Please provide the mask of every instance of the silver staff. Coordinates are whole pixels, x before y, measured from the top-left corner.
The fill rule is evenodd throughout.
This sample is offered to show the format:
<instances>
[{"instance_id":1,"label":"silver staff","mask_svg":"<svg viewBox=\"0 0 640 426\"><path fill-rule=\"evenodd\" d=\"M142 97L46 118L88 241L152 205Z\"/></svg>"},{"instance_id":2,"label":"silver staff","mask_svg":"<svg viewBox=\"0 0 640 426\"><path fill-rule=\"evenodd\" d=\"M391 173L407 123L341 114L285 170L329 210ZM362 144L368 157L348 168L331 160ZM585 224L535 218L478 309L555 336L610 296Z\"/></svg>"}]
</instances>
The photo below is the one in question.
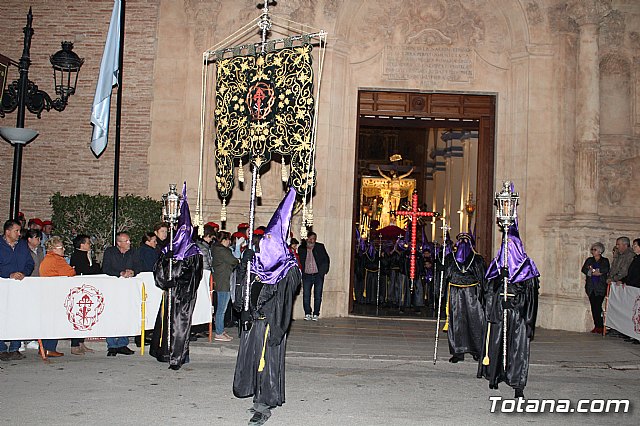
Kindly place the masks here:
<instances>
[{"instance_id":1,"label":"silver staff","mask_svg":"<svg viewBox=\"0 0 640 426\"><path fill-rule=\"evenodd\" d=\"M508 266L508 231L510 226L515 222L517 215L517 208L519 197L519 193L512 191L512 181L505 181L500 192L495 194L495 204L497 208L497 219L503 233L502 249L503 253L503 260L501 274ZM504 303L503 312L503 368L506 373L507 355L507 310L506 306L507 300L509 276L506 272L503 277L503 299Z\"/></svg>"},{"instance_id":2,"label":"silver staff","mask_svg":"<svg viewBox=\"0 0 640 426\"><path fill-rule=\"evenodd\" d=\"M180 210L181 196L177 193L176 184L170 184L169 193L162 195L163 209L163 220L169 224L170 237L168 246L170 252L173 250L174 226L177 222L180 215ZM171 287L167 290L167 320L168 328L167 345L169 353L171 353L171 296L172 292ZM172 272L173 254L169 262L169 280L173 280Z\"/></svg>"},{"instance_id":3,"label":"silver staff","mask_svg":"<svg viewBox=\"0 0 640 426\"><path fill-rule=\"evenodd\" d=\"M451 228L446 225L446 220L443 216L443 224L441 228L442 230L442 239L443 241L441 255L441 267L439 285L438 309L437 312L437 324L435 337L434 354L433 363L436 364L437 358L437 353L439 337L440 321L442 300L443 286L443 281L445 261L446 237L446 233Z\"/></svg>"}]
</instances>

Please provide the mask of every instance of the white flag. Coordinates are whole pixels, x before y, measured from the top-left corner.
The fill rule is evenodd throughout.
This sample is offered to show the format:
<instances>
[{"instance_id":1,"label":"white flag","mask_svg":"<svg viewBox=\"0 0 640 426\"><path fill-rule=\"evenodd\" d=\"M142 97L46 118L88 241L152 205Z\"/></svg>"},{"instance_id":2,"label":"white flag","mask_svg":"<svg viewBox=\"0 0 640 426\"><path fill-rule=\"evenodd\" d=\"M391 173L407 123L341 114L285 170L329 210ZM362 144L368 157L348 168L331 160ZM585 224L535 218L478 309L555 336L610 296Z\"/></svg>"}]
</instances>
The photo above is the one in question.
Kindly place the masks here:
<instances>
[{"instance_id":1,"label":"white flag","mask_svg":"<svg viewBox=\"0 0 640 426\"><path fill-rule=\"evenodd\" d=\"M113 86L117 85L118 65L119 53L120 47L119 43L121 30L120 25L120 0L115 0L105 47L101 63L99 76L92 108L91 122L94 126L91 143L91 149L96 157L100 156L106 148L108 140L108 135L111 98Z\"/></svg>"}]
</instances>

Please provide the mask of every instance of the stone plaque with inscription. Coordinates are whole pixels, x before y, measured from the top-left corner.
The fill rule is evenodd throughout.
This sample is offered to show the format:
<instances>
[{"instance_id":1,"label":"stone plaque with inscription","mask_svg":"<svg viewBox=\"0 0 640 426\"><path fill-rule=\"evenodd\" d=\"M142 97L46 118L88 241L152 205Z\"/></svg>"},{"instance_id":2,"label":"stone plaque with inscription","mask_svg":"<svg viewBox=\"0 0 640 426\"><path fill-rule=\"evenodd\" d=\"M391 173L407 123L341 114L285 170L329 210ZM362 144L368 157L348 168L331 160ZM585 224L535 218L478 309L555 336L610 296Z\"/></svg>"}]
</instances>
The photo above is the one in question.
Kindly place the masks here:
<instances>
[{"instance_id":1,"label":"stone plaque with inscription","mask_svg":"<svg viewBox=\"0 0 640 426\"><path fill-rule=\"evenodd\" d=\"M396 45L384 47L382 76L389 80L418 80L424 82L469 82L473 80L474 71L473 60L473 50L469 47L459 47L416 45Z\"/></svg>"}]
</instances>

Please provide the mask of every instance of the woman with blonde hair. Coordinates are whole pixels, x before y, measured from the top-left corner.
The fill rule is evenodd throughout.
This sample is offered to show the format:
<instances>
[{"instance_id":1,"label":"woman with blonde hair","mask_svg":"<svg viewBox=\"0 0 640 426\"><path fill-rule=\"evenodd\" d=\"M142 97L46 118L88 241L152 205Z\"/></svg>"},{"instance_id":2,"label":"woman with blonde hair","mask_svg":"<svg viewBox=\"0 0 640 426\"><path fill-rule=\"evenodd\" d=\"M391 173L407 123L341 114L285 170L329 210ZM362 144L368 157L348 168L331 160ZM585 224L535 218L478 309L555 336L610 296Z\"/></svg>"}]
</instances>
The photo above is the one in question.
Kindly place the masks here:
<instances>
[{"instance_id":1,"label":"woman with blonde hair","mask_svg":"<svg viewBox=\"0 0 640 426\"><path fill-rule=\"evenodd\" d=\"M65 248L61 237L57 236L52 236L46 241L45 245L47 254L41 262L39 272L41 277L74 276L76 275L74 268L69 265L64 258ZM47 357L59 357L64 355L63 353L56 351L58 339L43 339L42 344Z\"/></svg>"}]
</instances>

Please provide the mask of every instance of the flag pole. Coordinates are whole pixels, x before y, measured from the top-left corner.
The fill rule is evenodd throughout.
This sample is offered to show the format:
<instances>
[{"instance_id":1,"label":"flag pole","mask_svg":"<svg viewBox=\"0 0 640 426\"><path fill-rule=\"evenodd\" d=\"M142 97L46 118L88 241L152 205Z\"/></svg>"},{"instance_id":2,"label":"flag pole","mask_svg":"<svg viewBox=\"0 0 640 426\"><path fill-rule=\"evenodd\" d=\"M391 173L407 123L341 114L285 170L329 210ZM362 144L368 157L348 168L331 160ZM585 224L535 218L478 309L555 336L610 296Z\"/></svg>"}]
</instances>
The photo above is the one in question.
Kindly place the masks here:
<instances>
[{"instance_id":1,"label":"flag pole","mask_svg":"<svg viewBox=\"0 0 640 426\"><path fill-rule=\"evenodd\" d=\"M126 0L121 0L120 19L119 50L118 61L117 93L116 116L115 152L114 155L114 164L113 203L112 227L113 241L113 246L116 246L116 240L118 216L119 181L120 149L121 123L122 93L123 69L124 38L125 30L125 8Z\"/></svg>"}]
</instances>

